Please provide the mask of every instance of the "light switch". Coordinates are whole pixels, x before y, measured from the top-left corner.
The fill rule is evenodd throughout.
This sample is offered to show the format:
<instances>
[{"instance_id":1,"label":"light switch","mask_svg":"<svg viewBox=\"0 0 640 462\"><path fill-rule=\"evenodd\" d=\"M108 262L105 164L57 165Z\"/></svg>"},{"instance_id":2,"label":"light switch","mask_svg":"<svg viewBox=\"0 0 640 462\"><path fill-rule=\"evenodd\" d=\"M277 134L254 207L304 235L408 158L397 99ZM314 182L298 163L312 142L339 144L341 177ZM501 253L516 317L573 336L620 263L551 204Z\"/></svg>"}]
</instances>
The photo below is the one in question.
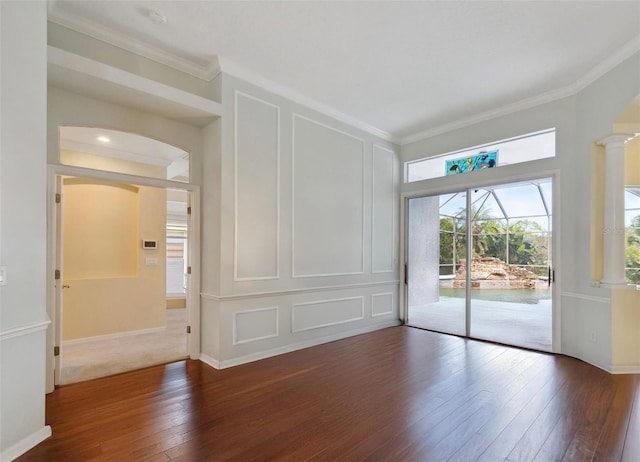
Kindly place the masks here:
<instances>
[{"instance_id":1,"label":"light switch","mask_svg":"<svg viewBox=\"0 0 640 462\"><path fill-rule=\"evenodd\" d=\"M6 284L6 267L2 266L1 268L0 266L0 286L5 286Z\"/></svg>"},{"instance_id":2,"label":"light switch","mask_svg":"<svg viewBox=\"0 0 640 462\"><path fill-rule=\"evenodd\" d=\"M147 257L145 260L146 267L147 266L157 266L158 264L158 259L153 257Z\"/></svg>"}]
</instances>

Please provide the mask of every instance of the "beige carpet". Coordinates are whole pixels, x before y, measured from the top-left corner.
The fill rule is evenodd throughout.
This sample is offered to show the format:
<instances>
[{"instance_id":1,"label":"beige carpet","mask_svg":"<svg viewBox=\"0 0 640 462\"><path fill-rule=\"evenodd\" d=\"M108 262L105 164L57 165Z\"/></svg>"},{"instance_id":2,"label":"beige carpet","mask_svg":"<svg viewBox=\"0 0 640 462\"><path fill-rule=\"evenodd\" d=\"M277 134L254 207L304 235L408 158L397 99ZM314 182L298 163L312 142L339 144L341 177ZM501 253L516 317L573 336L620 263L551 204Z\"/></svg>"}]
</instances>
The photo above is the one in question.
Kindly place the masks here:
<instances>
[{"instance_id":1,"label":"beige carpet","mask_svg":"<svg viewBox=\"0 0 640 462\"><path fill-rule=\"evenodd\" d=\"M186 309L167 309L167 328L160 332L126 335L116 338L92 340L76 344L63 345L61 349L61 369L60 384L68 384L106 376L159 364L180 360L187 357Z\"/></svg>"}]
</instances>

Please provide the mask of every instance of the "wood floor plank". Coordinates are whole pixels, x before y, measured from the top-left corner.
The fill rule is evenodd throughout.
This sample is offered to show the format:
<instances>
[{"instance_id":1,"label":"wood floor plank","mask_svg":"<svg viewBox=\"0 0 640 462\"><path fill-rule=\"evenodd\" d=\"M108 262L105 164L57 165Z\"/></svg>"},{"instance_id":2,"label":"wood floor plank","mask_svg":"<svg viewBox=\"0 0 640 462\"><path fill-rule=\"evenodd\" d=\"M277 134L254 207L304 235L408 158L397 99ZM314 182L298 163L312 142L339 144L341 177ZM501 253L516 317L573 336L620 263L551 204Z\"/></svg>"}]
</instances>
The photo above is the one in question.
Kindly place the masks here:
<instances>
[{"instance_id":1,"label":"wood floor plank","mask_svg":"<svg viewBox=\"0 0 640 462\"><path fill-rule=\"evenodd\" d=\"M625 443L622 456L622 462L636 462L640 460L640 380L635 380L635 395L633 407L630 417L625 438Z\"/></svg>"},{"instance_id":2,"label":"wood floor plank","mask_svg":"<svg viewBox=\"0 0 640 462\"><path fill-rule=\"evenodd\" d=\"M47 396L46 423L52 426L53 436L18 459L22 461L163 461L358 461L400 461L425 460L442 461L567 460L640 461L640 375L613 376L578 360L404 327L394 327L223 370L216 370L198 361L189 360L63 387Z\"/></svg>"}]
</instances>

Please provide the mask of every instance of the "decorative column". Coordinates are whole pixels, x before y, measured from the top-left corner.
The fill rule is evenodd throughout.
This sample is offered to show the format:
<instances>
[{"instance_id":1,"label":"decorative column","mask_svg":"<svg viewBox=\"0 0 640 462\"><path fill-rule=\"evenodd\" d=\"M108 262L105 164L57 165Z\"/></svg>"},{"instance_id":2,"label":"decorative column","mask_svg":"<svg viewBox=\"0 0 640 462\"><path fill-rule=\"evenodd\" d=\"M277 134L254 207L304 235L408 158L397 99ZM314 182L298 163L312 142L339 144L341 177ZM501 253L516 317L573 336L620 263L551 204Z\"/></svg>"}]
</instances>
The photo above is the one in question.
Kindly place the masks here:
<instances>
[{"instance_id":1,"label":"decorative column","mask_svg":"<svg viewBox=\"0 0 640 462\"><path fill-rule=\"evenodd\" d=\"M605 147L605 189L604 212L604 274L600 284L606 287L621 287L627 285L624 269L625 263L625 230L624 197L624 146L626 142L635 136L626 134L611 134L597 143Z\"/></svg>"}]
</instances>

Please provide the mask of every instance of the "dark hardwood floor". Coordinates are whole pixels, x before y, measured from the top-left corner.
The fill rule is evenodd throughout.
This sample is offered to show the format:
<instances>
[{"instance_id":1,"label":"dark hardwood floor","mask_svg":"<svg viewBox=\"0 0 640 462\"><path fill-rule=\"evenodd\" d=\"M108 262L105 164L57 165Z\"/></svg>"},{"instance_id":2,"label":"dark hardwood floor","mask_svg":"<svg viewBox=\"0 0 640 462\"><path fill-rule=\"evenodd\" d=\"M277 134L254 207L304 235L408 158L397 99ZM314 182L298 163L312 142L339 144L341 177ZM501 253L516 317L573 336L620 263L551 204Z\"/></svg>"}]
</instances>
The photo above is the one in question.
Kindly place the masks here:
<instances>
[{"instance_id":1,"label":"dark hardwood floor","mask_svg":"<svg viewBox=\"0 0 640 462\"><path fill-rule=\"evenodd\" d=\"M22 461L198 461L221 460L254 461L332 461L337 460L420 461L640 461L640 375L611 375L583 362L568 357L539 353L404 327L395 327L219 371L197 361L184 361L63 387L47 396L47 423L52 426L53 436L17 460Z\"/></svg>"}]
</instances>

